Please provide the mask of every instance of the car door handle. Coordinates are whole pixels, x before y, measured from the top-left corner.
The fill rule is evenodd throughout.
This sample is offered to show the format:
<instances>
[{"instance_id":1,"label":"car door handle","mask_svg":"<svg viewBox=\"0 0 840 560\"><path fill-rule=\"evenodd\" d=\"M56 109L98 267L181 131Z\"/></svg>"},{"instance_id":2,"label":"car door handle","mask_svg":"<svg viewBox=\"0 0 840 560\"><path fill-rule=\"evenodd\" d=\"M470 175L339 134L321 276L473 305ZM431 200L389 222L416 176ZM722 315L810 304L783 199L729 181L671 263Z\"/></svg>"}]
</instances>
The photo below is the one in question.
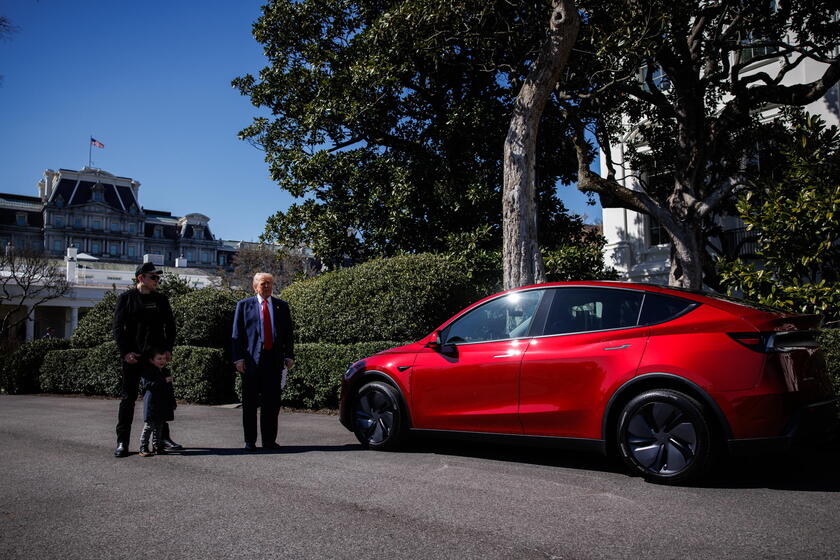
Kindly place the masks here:
<instances>
[{"instance_id":1,"label":"car door handle","mask_svg":"<svg viewBox=\"0 0 840 560\"><path fill-rule=\"evenodd\" d=\"M513 357L521 354L521 351L517 350L512 350L505 354L495 355L494 354L493 358L504 358Z\"/></svg>"},{"instance_id":2,"label":"car door handle","mask_svg":"<svg viewBox=\"0 0 840 560\"><path fill-rule=\"evenodd\" d=\"M602 349L606 351L609 350L617 350L629 348L632 345L628 344L624 344L624 345L613 347L606 347Z\"/></svg>"}]
</instances>

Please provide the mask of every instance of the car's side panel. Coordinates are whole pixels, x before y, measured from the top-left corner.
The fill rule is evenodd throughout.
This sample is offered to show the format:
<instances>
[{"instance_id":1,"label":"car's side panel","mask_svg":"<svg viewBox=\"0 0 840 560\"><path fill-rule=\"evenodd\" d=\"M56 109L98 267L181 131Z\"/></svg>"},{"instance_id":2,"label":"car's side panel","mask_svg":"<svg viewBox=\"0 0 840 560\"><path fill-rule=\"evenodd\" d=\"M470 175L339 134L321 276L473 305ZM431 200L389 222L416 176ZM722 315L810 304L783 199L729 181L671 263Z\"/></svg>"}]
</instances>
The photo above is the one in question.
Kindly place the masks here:
<instances>
[{"instance_id":1,"label":"car's side panel","mask_svg":"<svg viewBox=\"0 0 840 560\"><path fill-rule=\"evenodd\" d=\"M418 353L411 371L411 400L413 427L425 429L458 430L517 434L522 433L517 414L518 378L522 353L528 344L528 340L506 340L445 347L441 349L424 349Z\"/></svg>"},{"instance_id":2,"label":"car's side panel","mask_svg":"<svg viewBox=\"0 0 840 560\"><path fill-rule=\"evenodd\" d=\"M521 371L519 411L524 433L533 435L590 438L602 438L601 423L605 404L616 389L623 383L634 376L644 351L649 330L648 326L599 332L570 334L534 339L524 355Z\"/></svg>"},{"instance_id":3,"label":"car's side panel","mask_svg":"<svg viewBox=\"0 0 840 560\"><path fill-rule=\"evenodd\" d=\"M638 374L666 372L684 377L710 392L745 390L757 386L760 381L766 355L746 348L731 338L727 333L752 330L751 326L744 321L714 307L703 305L683 316L662 324L653 326L645 354L639 366Z\"/></svg>"}]
</instances>

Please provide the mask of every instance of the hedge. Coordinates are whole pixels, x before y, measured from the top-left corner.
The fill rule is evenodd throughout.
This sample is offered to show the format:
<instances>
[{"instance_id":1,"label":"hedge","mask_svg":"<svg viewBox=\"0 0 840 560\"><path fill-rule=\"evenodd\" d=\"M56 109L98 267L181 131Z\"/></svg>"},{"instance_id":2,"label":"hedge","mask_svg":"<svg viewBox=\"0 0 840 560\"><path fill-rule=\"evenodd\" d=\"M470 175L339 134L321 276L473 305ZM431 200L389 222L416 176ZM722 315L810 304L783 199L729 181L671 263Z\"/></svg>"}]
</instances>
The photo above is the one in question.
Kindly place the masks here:
<instances>
[{"instance_id":1,"label":"hedge","mask_svg":"<svg viewBox=\"0 0 840 560\"><path fill-rule=\"evenodd\" d=\"M191 402L206 404L230 403L235 399L233 366L224 356L224 352L220 349L191 346L176 346L173 352L173 358L170 366L174 379L175 398Z\"/></svg>"},{"instance_id":2,"label":"hedge","mask_svg":"<svg viewBox=\"0 0 840 560\"><path fill-rule=\"evenodd\" d=\"M57 338L33 340L22 345L9 355L0 366L0 390L5 393L12 394L37 393L41 391L39 379L39 371L46 355L49 351L68 348L71 344L68 340Z\"/></svg>"},{"instance_id":3,"label":"hedge","mask_svg":"<svg viewBox=\"0 0 840 560\"><path fill-rule=\"evenodd\" d=\"M291 408L302 408L316 410L338 408L340 394L341 378L348 366L358 360L392 347L399 346L404 343L389 341L377 341L343 345L324 343L306 343L295 345L295 365L288 375L286 387L282 394L282 405ZM241 401L241 376L236 375L236 394Z\"/></svg>"},{"instance_id":4,"label":"hedge","mask_svg":"<svg viewBox=\"0 0 840 560\"><path fill-rule=\"evenodd\" d=\"M233 320L237 301L248 296L247 292L208 287L186 294L173 297L171 303L177 326L176 345L222 348L228 356L229 352Z\"/></svg>"},{"instance_id":5,"label":"hedge","mask_svg":"<svg viewBox=\"0 0 840 560\"><path fill-rule=\"evenodd\" d=\"M427 334L453 314L490 291L481 283L469 278L466 269L444 257L427 254L419 254L374 260L349 268L331 272L293 284L282 291L281 297L289 303L295 325L297 342L323 342L341 344L387 340L416 340Z\"/></svg>"},{"instance_id":6,"label":"hedge","mask_svg":"<svg viewBox=\"0 0 840 560\"><path fill-rule=\"evenodd\" d=\"M118 397L121 392L121 362L115 342L109 341L94 348L81 348L51 351L47 353L40 370L40 382L43 391L57 393L75 393ZM171 368L175 381L175 394L178 399L204 404L214 404L222 402L230 402L234 399L232 366L224 359L222 350L209 348L181 346L174 348Z\"/></svg>"},{"instance_id":7,"label":"hedge","mask_svg":"<svg viewBox=\"0 0 840 560\"><path fill-rule=\"evenodd\" d=\"M840 329L827 329L820 331L818 337L819 342L825 354L829 373L836 395L840 395Z\"/></svg>"},{"instance_id":8,"label":"hedge","mask_svg":"<svg viewBox=\"0 0 840 560\"><path fill-rule=\"evenodd\" d=\"M91 348L109 340L113 340L113 319L117 296L113 290L105 293L103 298L81 318L70 339L73 348Z\"/></svg>"}]
</instances>

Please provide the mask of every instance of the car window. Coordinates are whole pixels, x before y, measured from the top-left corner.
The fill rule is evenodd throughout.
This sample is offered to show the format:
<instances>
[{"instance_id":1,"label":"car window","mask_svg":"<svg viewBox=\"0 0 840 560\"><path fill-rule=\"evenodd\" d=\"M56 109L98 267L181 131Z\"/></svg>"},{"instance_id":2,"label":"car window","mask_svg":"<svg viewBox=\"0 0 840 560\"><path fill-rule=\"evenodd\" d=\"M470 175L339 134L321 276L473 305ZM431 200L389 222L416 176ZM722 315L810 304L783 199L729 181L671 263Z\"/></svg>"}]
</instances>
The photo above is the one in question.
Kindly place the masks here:
<instances>
[{"instance_id":1,"label":"car window","mask_svg":"<svg viewBox=\"0 0 840 560\"><path fill-rule=\"evenodd\" d=\"M594 288L557 288L546 320L544 334L549 335L632 327L637 325L643 293L629 290Z\"/></svg>"},{"instance_id":2,"label":"car window","mask_svg":"<svg viewBox=\"0 0 840 560\"><path fill-rule=\"evenodd\" d=\"M644 325L664 322L688 311L699 305L698 303L680 298L660 294L650 293L646 293L640 320L640 324Z\"/></svg>"},{"instance_id":3,"label":"car window","mask_svg":"<svg viewBox=\"0 0 840 560\"><path fill-rule=\"evenodd\" d=\"M470 311L447 327L442 335L446 344L468 343L507 339L527 336L534 315L537 309L543 290L533 290L522 292L514 292L502 297L493 300Z\"/></svg>"}]
</instances>

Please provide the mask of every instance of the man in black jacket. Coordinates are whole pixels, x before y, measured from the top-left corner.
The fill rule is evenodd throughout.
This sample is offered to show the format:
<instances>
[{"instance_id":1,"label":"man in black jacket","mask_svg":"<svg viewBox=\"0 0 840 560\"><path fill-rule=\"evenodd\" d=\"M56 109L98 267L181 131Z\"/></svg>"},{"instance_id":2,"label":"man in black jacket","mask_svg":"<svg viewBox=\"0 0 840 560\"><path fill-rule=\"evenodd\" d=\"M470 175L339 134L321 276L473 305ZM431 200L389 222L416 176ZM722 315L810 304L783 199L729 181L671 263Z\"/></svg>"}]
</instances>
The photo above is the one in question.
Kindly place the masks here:
<instances>
[{"instance_id":1,"label":"man in black jacket","mask_svg":"<svg viewBox=\"0 0 840 560\"><path fill-rule=\"evenodd\" d=\"M149 262L137 267L135 272L136 286L120 294L117 300L113 323L113 333L122 358L122 390L116 429L117 445L114 455L119 458L127 456L136 399L138 395L141 367L141 358L150 348L159 348L166 352L167 360L171 358L171 352L174 345L176 328L173 314L167 297L157 291L162 271L157 269L154 264ZM178 450L184 448L171 440L168 424L164 424L162 438L166 450Z\"/></svg>"}]
</instances>

